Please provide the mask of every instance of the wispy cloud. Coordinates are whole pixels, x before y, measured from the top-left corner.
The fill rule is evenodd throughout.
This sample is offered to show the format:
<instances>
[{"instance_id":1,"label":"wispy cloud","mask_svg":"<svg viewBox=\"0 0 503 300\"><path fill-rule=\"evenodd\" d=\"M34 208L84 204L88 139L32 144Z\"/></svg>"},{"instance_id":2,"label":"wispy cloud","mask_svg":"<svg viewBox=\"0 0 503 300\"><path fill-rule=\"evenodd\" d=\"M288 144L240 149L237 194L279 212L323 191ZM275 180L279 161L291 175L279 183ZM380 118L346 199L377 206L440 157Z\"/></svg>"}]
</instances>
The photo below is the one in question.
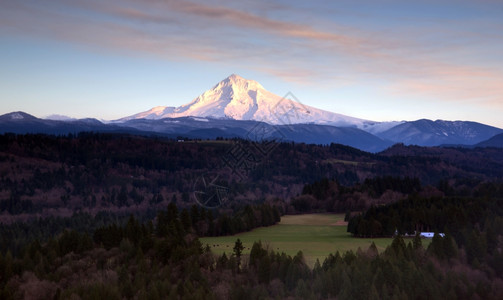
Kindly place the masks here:
<instances>
[{"instance_id":1,"label":"wispy cloud","mask_svg":"<svg viewBox=\"0 0 503 300\"><path fill-rule=\"evenodd\" d=\"M149 55L168 60L195 60L234 65L254 69L294 82L317 81L321 78L345 78L362 76L366 79L378 78L388 83L386 88L394 93L415 93L449 100L471 99L503 107L503 71L500 66L482 66L476 61L450 59L446 53L454 53L465 45L443 43L440 38L451 36L489 40L493 33L487 33L487 37L480 37L472 32L454 31L449 28L437 28L435 40L427 39L432 35L432 28L408 30L375 30L344 25L333 19L307 23L295 18L304 13L300 8L283 4L246 3L251 9L246 10L238 4L225 1L182 1L128 0L116 1L77 0L73 1L54 0L24 1L0 1L0 32L31 35L64 41L89 47L123 52L130 55Z\"/></svg>"},{"instance_id":2,"label":"wispy cloud","mask_svg":"<svg viewBox=\"0 0 503 300\"><path fill-rule=\"evenodd\" d=\"M438 101L446 101L472 105L479 105L498 110L503 110L503 88L502 81L503 77L501 73L481 72L463 72L458 74L454 71L441 73L449 73L448 78L442 77L407 79L398 80L394 83L386 87L387 91L400 96L404 99L411 98L425 97L431 99L435 99Z\"/></svg>"}]
</instances>

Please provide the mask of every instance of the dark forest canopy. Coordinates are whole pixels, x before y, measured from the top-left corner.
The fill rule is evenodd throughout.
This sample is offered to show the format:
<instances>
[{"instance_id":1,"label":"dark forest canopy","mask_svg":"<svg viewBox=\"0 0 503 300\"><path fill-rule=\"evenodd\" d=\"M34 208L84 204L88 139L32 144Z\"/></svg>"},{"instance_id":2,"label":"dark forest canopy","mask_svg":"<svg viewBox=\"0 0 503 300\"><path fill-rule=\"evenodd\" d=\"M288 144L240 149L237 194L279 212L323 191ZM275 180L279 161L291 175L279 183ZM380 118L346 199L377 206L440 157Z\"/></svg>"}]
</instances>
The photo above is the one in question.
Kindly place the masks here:
<instances>
[{"instance_id":1,"label":"dark forest canopy","mask_svg":"<svg viewBox=\"0 0 503 300\"><path fill-rule=\"evenodd\" d=\"M0 139L0 298L85 299L261 299L265 298L410 299L503 299L503 150L494 148L427 148L397 145L381 153L373 154L340 145L312 145L288 143L256 144L241 140L183 141L127 135L86 133L77 135L61 136L4 134ZM198 239L203 236L228 235L276 224L284 213L323 212L346 212L349 230L355 237L396 235L390 247L379 254L374 244L367 249L331 254L311 268L306 265L301 251L293 256L273 251L259 241L254 244L249 254L244 254L239 239L229 253L217 257ZM214 182L226 190L226 201L217 207L202 207L194 199L195 183L202 176L219 179ZM243 148L264 150L267 145L267 154L254 157L243 175L223 164L225 158ZM417 231L445 232L445 237L436 234L427 248L423 247Z\"/></svg>"},{"instance_id":2,"label":"dark forest canopy","mask_svg":"<svg viewBox=\"0 0 503 300\"><path fill-rule=\"evenodd\" d=\"M129 135L96 133L84 133L77 135L60 136L0 134L0 211L3 222L25 219L32 215L53 215L68 216L75 210L95 213L102 210L117 211L128 214L165 206L175 198L179 207L190 207L194 202L193 195L195 183L202 178L218 178L218 184L226 188L228 193L227 205L259 202L265 199L280 198L285 200L302 195L311 195L321 202L313 206L330 211L345 211L348 207L325 201L333 191L357 185L364 187L352 191L366 194L359 199L379 199L380 204L395 200L412 189L418 190L420 183L423 193L431 195L450 195L472 193L473 187L497 182L503 178L503 150L494 148L431 148L397 145L381 153L371 154L343 145L312 145L288 143L269 143L259 144L237 139L197 140L180 142L156 137L144 137ZM320 190L316 188L309 193L310 186L325 179L337 184L324 199L320 199ZM226 163L232 155L242 155L245 150L252 158L230 166ZM367 209L374 201L362 200L353 209ZM398 183L392 180L411 181ZM396 184L404 185L397 189Z\"/></svg>"},{"instance_id":3,"label":"dark forest canopy","mask_svg":"<svg viewBox=\"0 0 503 300\"><path fill-rule=\"evenodd\" d=\"M35 239L14 256L10 251L0 254L0 295L1 299L38 298L66 299L78 296L84 299L106 298L111 299L133 298L160 299L251 299L296 297L301 298L380 299L384 298L443 299L465 299L469 298L500 299L503 295L501 287L503 272L501 230L490 230L498 221L484 210L475 223L470 217L461 227L467 239L463 242L455 241L449 233L444 238L436 234L428 248L423 247L420 237L405 239L398 235L387 249L379 253L374 243L367 249L330 254L324 261L317 261L312 269L306 265L302 252L292 256L269 249L259 241L254 243L249 254L243 255L241 241L237 239L234 248L220 256L213 255L207 246L201 244L197 237L197 223L205 219L199 211L200 219L190 219L191 213L178 209L173 202L167 209L159 212L155 222L140 222L131 215L122 225L114 223L97 227L92 234L75 230L66 230L45 242ZM266 207L248 207L231 218L244 218Z\"/></svg>"}]
</instances>

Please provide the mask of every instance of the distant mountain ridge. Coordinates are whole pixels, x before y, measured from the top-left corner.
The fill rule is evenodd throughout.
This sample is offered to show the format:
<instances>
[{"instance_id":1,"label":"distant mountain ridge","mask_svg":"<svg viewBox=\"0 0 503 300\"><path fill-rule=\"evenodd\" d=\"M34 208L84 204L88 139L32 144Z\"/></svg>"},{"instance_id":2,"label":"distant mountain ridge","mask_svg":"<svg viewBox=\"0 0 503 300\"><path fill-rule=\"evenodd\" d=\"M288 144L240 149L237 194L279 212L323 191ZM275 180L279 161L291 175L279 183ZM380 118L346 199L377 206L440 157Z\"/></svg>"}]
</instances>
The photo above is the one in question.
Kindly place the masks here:
<instances>
[{"instance_id":1,"label":"distant mountain ridge","mask_svg":"<svg viewBox=\"0 0 503 300\"><path fill-rule=\"evenodd\" d=\"M262 139L273 139L279 141L289 141L319 144L339 143L370 152L379 152L389 147L395 143L413 144L423 146L438 146L444 144L472 145L477 141L487 136L493 137L495 133L502 133L503 130L478 123L455 121L456 122L421 120L400 124L380 134L375 135L354 127L339 127L327 125L307 124L273 125L268 123L251 120L218 119L199 117L188 117L153 119L133 119L121 122L104 123L96 119L82 119L65 121L40 119L23 112L14 112L0 116L0 133L10 132L19 134L30 133L61 134L75 133L87 131L128 133L146 135L159 135L174 138L181 136L189 138L206 139L214 139L218 137L253 139L258 135ZM441 135L432 129L438 127L444 130ZM485 146L483 142L477 145ZM498 136L493 139L497 140Z\"/></svg>"},{"instance_id":2,"label":"distant mountain ridge","mask_svg":"<svg viewBox=\"0 0 503 300\"><path fill-rule=\"evenodd\" d=\"M474 145L476 147L490 147L503 148L503 133L496 135L487 140L486 140Z\"/></svg>"},{"instance_id":3,"label":"distant mountain ridge","mask_svg":"<svg viewBox=\"0 0 503 300\"><path fill-rule=\"evenodd\" d=\"M289 141L320 144L340 143L366 151L377 152L385 149L395 143L402 143L406 145L433 146L449 145L454 146L472 146L483 142L499 134L503 133L502 129L474 122L460 121L428 120L381 122L360 119L315 108L290 99L295 97L291 94L281 97L269 92L259 83L253 80L248 80L234 74L220 82L187 104L177 107L159 106L147 111L113 121L102 121L95 119L75 119L58 115L52 115L45 119L40 119L23 112L14 112L0 116L0 132L65 134L85 131L108 132L125 132L137 134L153 134L171 137L183 136L202 139L212 139L218 137L231 138L235 137L249 139L254 130L262 129L261 138Z\"/></svg>"},{"instance_id":4,"label":"distant mountain ridge","mask_svg":"<svg viewBox=\"0 0 503 300\"><path fill-rule=\"evenodd\" d=\"M273 140L286 142L290 141L319 144L339 143L370 152L378 152L392 145L391 143L364 131L353 127L339 127L323 125L309 124L276 125L250 120L217 119L197 117L187 117L156 119L134 119L119 123L105 124L95 119L82 119L74 121L60 121L40 119L22 112L16 112L0 116L0 133L10 132L19 134L28 133L62 134L75 133L86 131L103 132L116 132L149 135L158 135L172 138L183 137L195 139L214 139L218 137L229 138L241 138L259 141L264 140Z\"/></svg>"},{"instance_id":5,"label":"distant mountain ridge","mask_svg":"<svg viewBox=\"0 0 503 300\"><path fill-rule=\"evenodd\" d=\"M19 134L34 133L38 133L60 135L65 135L71 133L77 133L87 131L105 132L106 131L112 132L124 130L123 128L115 125L108 125L104 124L98 120L90 118L73 120L59 120L41 119L27 113L18 111L6 114L0 116L0 133L14 133Z\"/></svg>"},{"instance_id":6,"label":"distant mountain ridge","mask_svg":"<svg viewBox=\"0 0 503 300\"><path fill-rule=\"evenodd\" d=\"M503 130L498 128L474 122L466 121L449 121L439 120L433 121L425 119L414 121L406 122L393 127L385 131L375 134L383 139L399 143L403 143L407 145L436 146L446 144L472 145L483 141L503 132Z\"/></svg>"}]
</instances>

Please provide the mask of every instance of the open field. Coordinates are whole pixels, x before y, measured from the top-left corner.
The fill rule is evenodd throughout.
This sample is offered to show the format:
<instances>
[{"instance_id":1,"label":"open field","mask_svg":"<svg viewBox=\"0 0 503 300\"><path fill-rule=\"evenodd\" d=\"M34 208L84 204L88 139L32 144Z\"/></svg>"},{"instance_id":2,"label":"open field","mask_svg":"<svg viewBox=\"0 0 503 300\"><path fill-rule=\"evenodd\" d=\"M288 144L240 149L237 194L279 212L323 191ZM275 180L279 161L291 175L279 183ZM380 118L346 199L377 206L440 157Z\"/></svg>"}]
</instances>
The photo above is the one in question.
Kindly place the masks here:
<instances>
[{"instance_id":1,"label":"open field","mask_svg":"<svg viewBox=\"0 0 503 300\"><path fill-rule=\"evenodd\" d=\"M344 252L350 250L356 251L359 247L365 251L374 240L379 252L383 251L392 242L392 238L353 238L350 234L346 232L346 227L343 221L345 215L341 214L307 214L303 215L293 215L283 216L280 223L274 226L258 228L254 230L232 236L212 237L206 237L200 239L203 245L209 244L214 253L220 255L224 252L228 254L232 253L232 249L237 238L240 238L245 248L243 254L249 254L253 242L261 240L263 245L268 245L271 250L283 252L289 255L295 255L298 251L302 251L305 257L307 264L312 267L318 258L321 264L329 253L334 253L338 250L341 254ZM423 246L427 246L430 240L423 240Z\"/></svg>"}]
</instances>

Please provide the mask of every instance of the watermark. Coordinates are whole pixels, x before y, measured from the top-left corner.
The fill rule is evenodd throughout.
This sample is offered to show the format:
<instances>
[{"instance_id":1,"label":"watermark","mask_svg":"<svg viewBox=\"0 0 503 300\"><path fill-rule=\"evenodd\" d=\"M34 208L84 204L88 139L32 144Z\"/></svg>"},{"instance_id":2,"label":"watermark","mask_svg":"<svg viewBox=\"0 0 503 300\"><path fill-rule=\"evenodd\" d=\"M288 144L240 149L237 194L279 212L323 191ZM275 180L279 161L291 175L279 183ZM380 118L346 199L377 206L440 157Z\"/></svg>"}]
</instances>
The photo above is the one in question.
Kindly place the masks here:
<instances>
[{"instance_id":1,"label":"watermark","mask_svg":"<svg viewBox=\"0 0 503 300\"><path fill-rule=\"evenodd\" d=\"M302 115L307 115L311 113L306 106L301 103L293 93L289 92L281 99L277 102L273 109L273 114L276 120L276 124L280 124L286 126L288 130L292 130L291 125L302 122ZM288 99L293 98L294 100Z\"/></svg>"},{"instance_id":2,"label":"watermark","mask_svg":"<svg viewBox=\"0 0 503 300\"><path fill-rule=\"evenodd\" d=\"M265 118L255 123L253 127L249 129L245 136L245 140L236 141L233 145L221 158L224 168L229 168L233 177L239 180L243 180L272 153L279 143L288 139L288 132L293 130L292 125L296 123L302 123L303 117L311 112L290 92L289 92L276 103L272 109L270 119ZM215 208L220 206L227 202L228 188L221 185L217 185L218 176L214 176L212 180L208 182L203 175L195 181L193 194L196 202L203 207L211 208Z\"/></svg>"},{"instance_id":3,"label":"watermark","mask_svg":"<svg viewBox=\"0 0 503 300\"><path fill-rule=\"evenodd\" d=\"M201 206L210 209L219 207L223 205L227 200L228 188L224 186L218 184L218 175L211 178L207 178L203 175L196 180L194 184L194 190L193 195L197 203Z\"/></svg>"}]
</instances>

